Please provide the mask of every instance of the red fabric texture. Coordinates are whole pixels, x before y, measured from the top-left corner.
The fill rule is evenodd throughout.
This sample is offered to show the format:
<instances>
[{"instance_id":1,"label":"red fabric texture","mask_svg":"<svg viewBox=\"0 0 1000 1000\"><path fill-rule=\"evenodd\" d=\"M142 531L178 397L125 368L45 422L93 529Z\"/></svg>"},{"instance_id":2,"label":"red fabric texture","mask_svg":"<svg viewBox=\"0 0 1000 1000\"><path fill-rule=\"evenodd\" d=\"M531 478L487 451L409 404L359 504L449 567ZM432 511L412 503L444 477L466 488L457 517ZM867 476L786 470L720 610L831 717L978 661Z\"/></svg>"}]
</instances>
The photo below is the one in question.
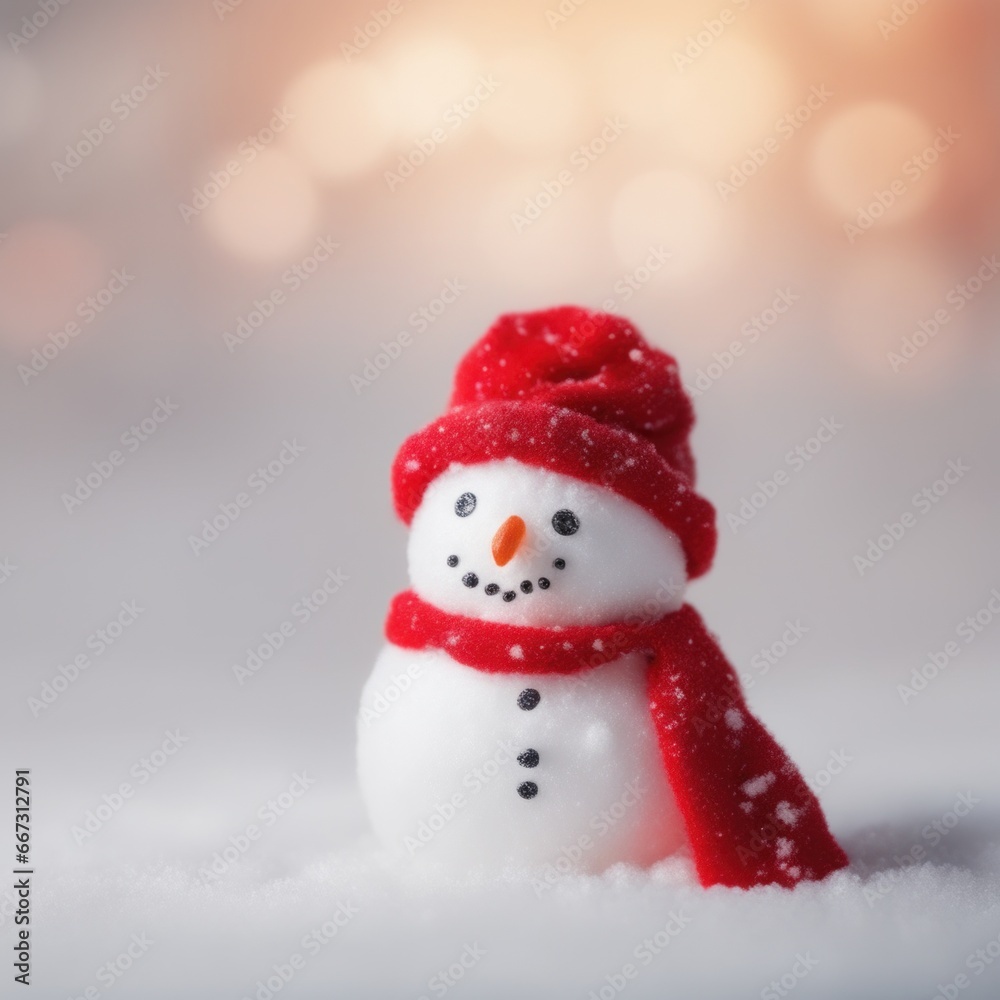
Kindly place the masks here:
<instances>
[{"instance_id":1,"label":"red fabric texture","mask_svg":"<svg viewBox=\"0 0 1000 1000\"><path fill-rule=\"evenodd\" d=\"M789 757L747 707L736 674L698 615L689 605L656 620L558 628L527 627L485 621L444 612L407 591L394 597L386 624L387 639L400 647L411 649L438 648L463 665L487 672L531 674L579 672L597 667L630 652L645 651L650 659L648 685L650 708L666 772L684 821L698 876L704 886L719 884L744 888L775 883L789 888L803 880L818 880L847 864L846 856L829 831L819 804Z\"/></svg>"},{"instance_id":2,"label":"red fabric texture","mask_svg":"<svg viewBox=\"0 0 1000 1000\"><path fill-rule=\"evenodd\" d=\"M678 535L686 553L688 577L698 577L710 567L717 540L714 507L694 491L694 464L688 440L694 413L672 356L650 346L625 318L573 307L561 307L537 312L503 315L460 361L447 414L404 441L393 464L392 481L397 514L408 525L429 483L453 463L467 464L511 458L607 487L640 505Z\"/></svg>"}]
</instances>

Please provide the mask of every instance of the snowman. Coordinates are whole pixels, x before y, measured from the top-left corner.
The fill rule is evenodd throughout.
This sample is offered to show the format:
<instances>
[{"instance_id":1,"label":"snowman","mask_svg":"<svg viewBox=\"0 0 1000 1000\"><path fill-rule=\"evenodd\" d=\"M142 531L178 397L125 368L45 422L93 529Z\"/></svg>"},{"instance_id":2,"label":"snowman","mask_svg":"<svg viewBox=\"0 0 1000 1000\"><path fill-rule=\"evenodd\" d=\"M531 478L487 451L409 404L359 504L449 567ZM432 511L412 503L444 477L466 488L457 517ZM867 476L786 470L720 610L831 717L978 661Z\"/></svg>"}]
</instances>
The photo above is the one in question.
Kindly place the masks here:
<instances>
[{"instance_id":1,"label":"snowman","mask_svg":"<svg viewBox=\"0 0 1000 1000\"><path fill-rule=\"evenodd\" d=\"M694 490L694 464L688 442L694 416L673 358L650 345L621 317L566 307L501 317L460 362L447 413L405 441L393 465L395 510L410 527L408 559L411 588L393 599L386 625L387 641L363 690L358 723L358 777L374 831L387 850L461 874L547 870L598 872L617 862L646 866L678 852L690 853L701 883L745 887L822 878L847 864L814 796L792 762L746 705L735 672L685 596L687 582L709 569L716 541L714 508Z\"/></svg>"}]
</instances>

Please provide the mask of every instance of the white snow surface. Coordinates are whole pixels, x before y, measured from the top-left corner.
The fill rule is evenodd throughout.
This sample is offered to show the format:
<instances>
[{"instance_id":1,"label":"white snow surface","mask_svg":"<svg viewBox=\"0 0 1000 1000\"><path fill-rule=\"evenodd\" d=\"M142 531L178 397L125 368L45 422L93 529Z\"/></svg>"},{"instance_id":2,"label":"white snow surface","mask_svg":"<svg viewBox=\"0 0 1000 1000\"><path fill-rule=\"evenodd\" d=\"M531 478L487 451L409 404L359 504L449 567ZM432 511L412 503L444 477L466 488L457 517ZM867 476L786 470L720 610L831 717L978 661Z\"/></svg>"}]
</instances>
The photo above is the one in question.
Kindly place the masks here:
<instances>
[{"instance_id":1,"label":"white snow surface","mask_svg":"<svg viewBox=\"0 0 1000 1000\"><path fill-rule=\"evenodd\" d=\"M1000 955L1000 787L993 720L1000 684L970 661L968 673L944 675L906 707L883 678L828 670L806 682L785 676L751 699L820 791L831 825L852 858L851 868L818 884L744 891L698 887L688 859L678 857L646 870L621 866L596 875L474 882L389 860L376 849L350 772L311 772L317 783L246 849L239 861L207 885L198 871L253 819L260 794L246 782L223 786L204 761L220 757L220 747L185 748L83 847L74 846L68 830L96 796L60 796L62 815L38 826L34 930L36 997L223 998L511 997L771 997L930 1000L951 983L961 998L995 998L1000 990L1000 959L987 965L976 953ZM287 735L262 749L260 774L279 792L283 763L307 759L309 721L298 738ZM151 943L113 985L100 969L125 951L135 934ZM0 945L11 947L10 895L0 891ZM337 932L322 946L303 941L325 925ZM261 690L277 713L282 710L276 688ZM39 768L37 795L52 811ZM454 966L453 986L436 976Z\"/></svg>"}]
</instances>

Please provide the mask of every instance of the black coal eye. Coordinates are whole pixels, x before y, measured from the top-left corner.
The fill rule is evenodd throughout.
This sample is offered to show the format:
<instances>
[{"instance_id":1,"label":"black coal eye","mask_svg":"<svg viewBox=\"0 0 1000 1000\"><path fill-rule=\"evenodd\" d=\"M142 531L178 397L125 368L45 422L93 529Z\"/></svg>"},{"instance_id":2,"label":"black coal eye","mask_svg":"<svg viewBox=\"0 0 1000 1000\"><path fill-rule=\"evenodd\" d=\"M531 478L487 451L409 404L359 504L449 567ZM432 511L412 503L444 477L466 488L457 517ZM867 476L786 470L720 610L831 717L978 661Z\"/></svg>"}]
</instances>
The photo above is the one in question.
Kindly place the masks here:
<instances>
[{"instance_id":1,"label":"black coal eye","mask_svg":"<svg viewBox=\"0 0 1000 1000\"><path fill-rule=\"evenodd\" d=\"M576 533L580 526L580 522L577 516L570 510L564 509L556 512L552 518L552 524L555 531L559 534L565 536L571 535Z\"/></svg>"},{"instance_id":2,"label":"black coal eye","mask_svg":"<svg viewBox=\"0 0 1000 1000\"><path fill-rule=\"evenodd\" d=\"M474 511L477 501L476 496L470 492L465 492L455 501L455 511L458 516L463 517L467 517Z\"/></svg>"}]
</instances>

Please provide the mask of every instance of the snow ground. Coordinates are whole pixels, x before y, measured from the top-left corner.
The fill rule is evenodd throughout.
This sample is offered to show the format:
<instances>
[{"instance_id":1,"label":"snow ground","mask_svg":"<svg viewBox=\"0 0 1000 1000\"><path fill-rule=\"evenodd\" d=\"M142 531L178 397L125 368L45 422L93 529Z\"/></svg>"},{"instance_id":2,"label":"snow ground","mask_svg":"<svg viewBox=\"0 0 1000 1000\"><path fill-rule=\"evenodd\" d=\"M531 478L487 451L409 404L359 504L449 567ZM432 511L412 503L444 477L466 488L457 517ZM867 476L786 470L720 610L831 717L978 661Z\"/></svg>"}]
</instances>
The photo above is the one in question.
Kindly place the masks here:
<instances>
[{"instance_id":1,"label":"snow ground","mask_svg":"<svg viewBox=\"0 0 1000 1000\"><path fill-rule=\"evenodd\" d=\"M559 998L676 997L920 1000L938 997L995 998L1000 992L1000 920L1000 789L993 718L1000 685L970 662L968 673L940 677L922 697L903 707L884 677L784 683L779 703L776 684L754 702L816 783L833 827L853 860L850 870L791 892L768 888L747 892L698 888L687 859L670 859L650 870L614 869L598 877L562 877L549 889L521 880L466 885L384 861L367 835L359 797L348 772L309 793L218 880L204 885L197 871L246 821L231 810L193 829L165 776L138 796L82 850L63 850L54 838L40 844L35 902L35 996L50 998L249 998L414 997L497 998L521 995ZM170 780L191 787L197 762L178 753ZM9 950L13 928L2 893L2 945ZM824 708L806 719L800 709L805 699ZM114 978L106 962L132 966Z\"/></svg>"}]
</instances>

